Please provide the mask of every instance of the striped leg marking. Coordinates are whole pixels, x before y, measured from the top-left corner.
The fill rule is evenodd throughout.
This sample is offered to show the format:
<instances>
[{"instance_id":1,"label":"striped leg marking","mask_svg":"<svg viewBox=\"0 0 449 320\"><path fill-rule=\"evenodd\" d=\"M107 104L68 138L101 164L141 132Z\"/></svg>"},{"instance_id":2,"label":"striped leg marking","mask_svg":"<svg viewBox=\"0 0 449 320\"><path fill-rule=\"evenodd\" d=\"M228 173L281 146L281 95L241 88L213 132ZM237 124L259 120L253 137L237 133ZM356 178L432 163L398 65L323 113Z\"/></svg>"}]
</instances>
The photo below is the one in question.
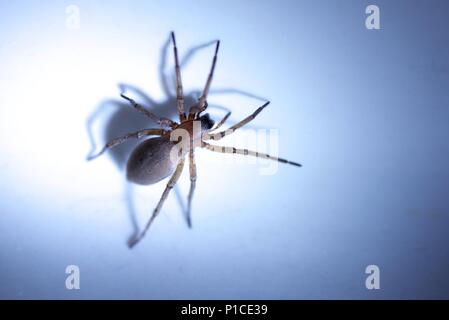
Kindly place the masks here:
<instances>
[{"instance_id":1,"label":"striped leg marking","mask_svg":"<svg viewBox=\"0 0 449 320\"><path fill-rule=\"evenodd\" d=\"M203 147L204 147L209 150L214 152L225 153L237 154L253 156L255 157L273 160L276 161L283 163L290 164L296 166L301 167L302 165L298 163L281 158L275 157L268 154L256 152L257 151L253 151L246 149L240 149L233 147L229 147L212 145L207 143L203 142Z\"/></svg>"}]
</instances>

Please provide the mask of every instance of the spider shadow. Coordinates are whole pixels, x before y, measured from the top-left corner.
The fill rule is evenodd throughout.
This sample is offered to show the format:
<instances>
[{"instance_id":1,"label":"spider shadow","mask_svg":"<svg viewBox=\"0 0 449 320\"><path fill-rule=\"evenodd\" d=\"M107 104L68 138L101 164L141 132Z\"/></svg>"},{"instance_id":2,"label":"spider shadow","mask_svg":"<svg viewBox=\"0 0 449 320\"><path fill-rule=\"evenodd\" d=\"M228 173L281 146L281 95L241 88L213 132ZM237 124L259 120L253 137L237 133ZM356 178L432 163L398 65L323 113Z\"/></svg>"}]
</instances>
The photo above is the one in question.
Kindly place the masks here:
<instances>
[{"instance_id":1,"label":"spider shadow","mask_svg":"<svg viewBox=\"0 0 449 320\"><path fill-rule=\"evenodd\" d=\"M118 98L103 100L89 116L86 122L86 128L91 147L88 157L96 153L107 141L144 128L155 128L159 126L137 111L125 100ZM156 101L136 85L122 83L118 84L119 92L130 96L157 115L174 120L178 120L175 89L169 82L174 83L174 75L169 76L165 73L168 52L171 42L170 36L164 43L161 49L161 55L158 73L162 89L166 97L165 101ZM125 171L127 160L133 149L145 139L133 139L108 150L107 154L115 164L119 171ZM139 226L137 220L137 213L134 202L134 187L129 181L124 182L124 194L129 217L133 230L129 240L134 240L139 233ZM211 90L209 94L236 94L262 101L268 101L264 98L241 90L230 88L222 88L215 90ZM180 62L181 69L185 67L196 51L212 45L216 41L212 41L190 48ZM187 208L177 184L174 188L174 193L185 220L188 225ZM187 109L196 102L201 93L198 89L184 95L185 105ZM100 126L101 138L103 142L100 146L96 143L93 132L93 125L99 120L103 120ZM209 104L210 108L228 111L225 107Z\"/></svg>"}]
</instances>

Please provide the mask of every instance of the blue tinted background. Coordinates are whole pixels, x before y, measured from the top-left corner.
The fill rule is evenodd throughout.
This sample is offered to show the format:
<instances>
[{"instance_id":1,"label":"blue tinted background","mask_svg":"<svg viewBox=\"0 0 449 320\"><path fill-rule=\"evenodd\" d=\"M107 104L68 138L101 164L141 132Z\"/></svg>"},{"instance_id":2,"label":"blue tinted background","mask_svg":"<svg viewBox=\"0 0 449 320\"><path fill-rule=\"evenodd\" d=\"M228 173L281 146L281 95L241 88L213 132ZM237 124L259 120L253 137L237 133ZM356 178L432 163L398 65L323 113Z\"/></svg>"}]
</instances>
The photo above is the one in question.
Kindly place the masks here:
<instances>
[{"instance_id":1,"label":"blue tinted background","mask_svg":"<svg viewBox=\"0 0 449 320\"><path fill-rule=\"evenodd\" d=\"M39 1L0 2L0 298L95 298L202 299L393 298L449 298L449 199L449 38L448 1L107 1ZM193 230L187 229L178 198L171 194L147 238L132 251L125 244L135 224L142 226L162 193L163 183L126 192L122 168L127 148L87 163L84 159L92 148L86 122L99 149L109 135L125 133L131 125L147 125L117 98L119 82L137 87L153 99L156 111L173 116L176 106L167 102L160 80L159 66L170 30L176 31L181 56L196 45L218 38L222 41L213 87L245 90L273 101L256 120L254 126L278 129L280 154L305 165L301 169L280 164L276 175L262 176L256 164L224 164L217 160L233 156L197 151L198 180L193 209ZM213 50L210 46L198 52L182 70L186 93L204 84ZM212 94L209 101L233 109L233 123L251 113L262 102L236 94ZM381 30L365 29L365 7L371 3L380 6ZM65 289L66 265L77 264L81 271L81 290ZM380 290L365 289L365 266L377 264L381 271ZM66 28L66 7L71 4L79 6L81 16L79 31ZM177 192L184 200L188 187L188 175L185 169ZM152 104L135 90L129 90L130 95L147 104ZM167 72L172 69L171 50L167 54ZM130 193L135 207L132 215Z\"/></svg>"}]
</instances>

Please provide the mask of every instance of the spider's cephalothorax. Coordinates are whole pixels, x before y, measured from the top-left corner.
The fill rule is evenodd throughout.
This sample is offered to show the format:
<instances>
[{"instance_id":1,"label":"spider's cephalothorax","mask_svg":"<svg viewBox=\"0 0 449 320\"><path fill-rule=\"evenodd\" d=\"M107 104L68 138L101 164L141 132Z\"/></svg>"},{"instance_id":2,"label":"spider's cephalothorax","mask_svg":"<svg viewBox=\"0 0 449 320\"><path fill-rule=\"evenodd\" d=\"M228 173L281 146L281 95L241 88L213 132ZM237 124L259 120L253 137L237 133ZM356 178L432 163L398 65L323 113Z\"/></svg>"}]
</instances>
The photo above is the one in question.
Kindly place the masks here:
<instances>
[{"instance_id":1,"label":"spider's cephalothorax","mask_svg":"<svg viewBox=\"0 0 449 320\"><path fill-rule=\"evenodd\" d=\"M133 107L167 129L157 128L143 129L109 141L101 151L90 159L97 157L109 148L116 146L132 138L140 138L155 136L144 141L135 148L128 159L127 168L127 178L132 182L145 185L153 184L167 177L171 176L163 193L147 224L141 233L128 244L132 246L142 239L159 212L170 191L177 182L181 174L187 155L189 160L190 188L188 197L187 216L189 226L191 226L190 212L192 199L196 184L196 166L194 152L196 146L215 152L238 154L251 156L273 160L297 166L301 166L300 164L259 152L231 147L212 145L205 141L212 140L217 141L239 129L254 119L270 102L267 102L250 115L225 131L213 132L221 127L230 115L230 111L216 124L207 113L201 114L208 108L207 99L215 68L220 41L217 41L211 68L205 86L197 103L185 113L184 106L184 99L178 55L174 32L171 33L174 54L176 78L176 89L177 107L179 115L179 123L166 118L160 118L125 95L121 94L124 99L128 100Z\"/></svg>"}]
</instances>

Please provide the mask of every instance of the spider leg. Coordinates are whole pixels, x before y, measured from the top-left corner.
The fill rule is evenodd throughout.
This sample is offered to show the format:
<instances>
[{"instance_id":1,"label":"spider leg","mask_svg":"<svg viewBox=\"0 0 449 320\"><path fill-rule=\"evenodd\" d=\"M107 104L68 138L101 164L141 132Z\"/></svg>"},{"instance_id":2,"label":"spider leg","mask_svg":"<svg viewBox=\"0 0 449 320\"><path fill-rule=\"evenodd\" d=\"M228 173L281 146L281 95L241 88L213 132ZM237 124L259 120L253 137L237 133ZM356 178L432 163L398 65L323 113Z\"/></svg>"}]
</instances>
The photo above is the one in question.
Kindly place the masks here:
<instances>
[{"instance_id":1,"label":"spider leg","mask_svg":"<svg viewBox=\"0 0 449 320\"><path fill-rule=\"evenodd\" d=\"M251 121L256 118L256 117L270 102L268 101L249 116L232 126L228 129L217 133L213 133L209 134L208 132L204 135L204 139L209 140L214 140L216 141L221 139L226 136L231 134Z\"/></svg>"},{"instance_id":2,"label":"spider leg","mask_svg":"<svg viewBox=\"0 0 449 320\"><path fill-rule=\"evenodd\" d=\"M190 109L190 114L192 114L199 113L207 109L206 99L209 92L210 87L212 80L215 68L220 42L221 41L217 40L216 45L215 51L210 71L204 88L202 94L199 99L198 105L197 106Z\"/></svg>"},{"instance_id":3,"label":"spider leg","mask_svg":"<svg viewBox=\"0 0 449 320\"><path fill-rule=\"evenodd\" d=\"M138 139L146 136L153 135L157 135L161 136L167 133L168 131L161 129L145 129L134 132L126 134L120 137L115 138L106 143L106 144L98 154L88 156L87 160L89 161L94 159L101 155L102 154L108 149L116 146L125 142L130 139L134 138Z\"/></svg>"},{"instance_id":4,"label":"spider leg","mask_svg":"<svg viewBox=\"0 0 449 320\"><path fill-rule=\"evenodd\" d=\"M132 99L128 97L122 93L123 94L120 94L123 99L128 100L133 107L140 112L144 114L158 124L162 126L167 126L173 128L176 126L176 122L172 121L171 119L165 118L160 118L156 115L150 111L146 109L137 103Z\"/></svg>"},{"instance_id":5,"label":"spider leg","mask_svg":"<svg viewBox=\"0 0 449 320\"><path fill-rule=\"evenodd\" d=\"M221 127L229 117L231 115L231 111L229 111L214 127L209 130L207 130L207 134L208 133L212 131L214 131Z\"/></svg>"},{"instance_id":6,"label":"spider leg","mask_svg":"<svg viewBox=\"0 0 449 320\"><path fill-rule=\"evenodd\" d=\"M163 44L162 51L161 57L162 57L160 62L159 69L160 78L162 87L167 97L173 97L175 93L172 93L171 86L169 82L175 74L166 74L165 71L167 63L166 59L167 51L168 47L172 41L172 37L170 33L169 39ZM216 43L216 40L203 43L190 48L179 61L179 65L181 70L187 66L194 55L199 51L212 45ZM202 91L198 90L198 98L200 95Z\"/></svg>"},{"instance_id":7,"label":"spider leg","mask_svg":"<svg viewBox=\"0 0 449 320\"><path fill-rule=\"evenodd\" d=\"M214 44L218 41L217 40L213 40L195 46L190 48L185 55L181 58L180 65L181 68L185 68L188 63L189 63L191 59L196 53L197 52Z\"/></svg>"},{"instance_id":8,"label":"spider leg","mask_svg":"<svg viewBox=\"0 0 449 320\"><path fill-rule=\"evenodd\" d=\"M150 227L152 223L159 213L169 193L174 186L177 182L182 172L184 165L184 157L178 163L175 171L168 182L164 191L158 203L145 227L137 237L129 241L128 243L131 248L139 242L143 238Z\"/></svg>"},{"instance_id":9,"label":"spider leg","mask_svg":"<svg viewBox=\"0 0 449 320\"><path fill-rule=\"evenodd\" d=\"M176 83L176 90L177 106L179 115L181 122L184 117L185 117L184 106L184 102L183 91L181 75L179 62L178 53L175 36L174 32L171 32L175 61Z\"/></svg>"},{"instance_id":10,"label":"spider leg","mask_svg":"<svg viewBox=\"0 0 449 320\"><path fill-rule=\"evenodd\" d=\"M301 164L294 162L281 158L275 157L268 154L256 152L257 151L253 151L246 149L238 149L234 147L229 147L212 145L205 142L203 142L202 147L204 147L209 150L214 152L225 153L237 154L248 155L260 158L268 159L276 161L283 163L289 164L300 167L302 166Z\"/></svg>"},{"instance_id":11,"label":"spider leg","mask_svg":"<svg viewBox=\"0 0 449 320\"><path fill-rule=\"evenodd\" d=\"M191 218L191 205L193 197L194 192L196 187L196 181L197 177L196 164L194 155L194 151L193 147L190 148L189 157L189 162L190 184L190 188L188 196L187 217L187 222L190 229L192 227Z\"/></svg>"}]
</instances>

